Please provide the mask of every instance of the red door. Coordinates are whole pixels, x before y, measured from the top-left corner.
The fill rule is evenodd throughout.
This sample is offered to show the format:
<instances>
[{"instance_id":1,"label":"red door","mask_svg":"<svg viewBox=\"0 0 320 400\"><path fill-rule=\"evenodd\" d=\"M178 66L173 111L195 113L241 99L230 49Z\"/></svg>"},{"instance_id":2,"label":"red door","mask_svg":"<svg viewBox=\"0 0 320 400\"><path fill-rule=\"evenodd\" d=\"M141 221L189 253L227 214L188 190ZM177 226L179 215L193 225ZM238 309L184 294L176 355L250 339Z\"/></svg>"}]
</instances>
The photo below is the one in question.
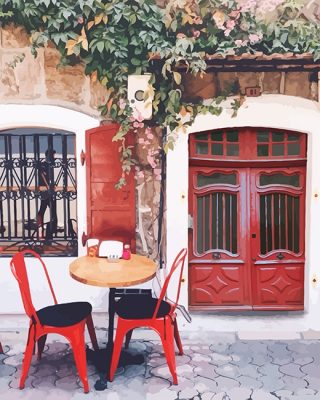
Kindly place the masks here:
<instances>
[{"instance_id":1,"label":"red door","mask_svg":"<svg viewBox=\"0 0 320 400\"><path fill-rule=\"evenodd\" d=\"M251 232L252 301L254 309L279 309L294 310L303 309L304 291L304 265L305 259L304 244L305 222L305 167L291 167L293 168L259 170L254 168L250 173L251 183Z\"/></svg>"},{"instance_id":2,"label":"red door","mask_svg":"<svg viewBox=\"0 0 320 400\"><path fill-rule=\"evenodd\" d=\"M112 141L113 136L118 132L119 125L115 124L111 124L92 129L86 132L86 155L85 160L86 164L87 186L87 226L88 232L84 238L89 237L122 239L126 238L131 241L131 245L134 250L135 246L135 226L136 218L134 180L134 176L131 172L127 177L127 184L118 191L115 186L121 176L122 171L119 155L119 142ZM127 144L132 144L134 136L130 133L126 135Z\"/></svg>"},{"instance_id":3,"label":"red door","mask_svg":"<svg viewBox=\"0 0 320 400\"><path fill-rule=\"evenodd\" d=\"M189 294L191 309L254 309L277 310L303 309L304 263L305 167L277 168L219 168L190 166L190 213L193 219L193 228L189 232L189 275L190 279Z\"/></svg>"}]
</instances>

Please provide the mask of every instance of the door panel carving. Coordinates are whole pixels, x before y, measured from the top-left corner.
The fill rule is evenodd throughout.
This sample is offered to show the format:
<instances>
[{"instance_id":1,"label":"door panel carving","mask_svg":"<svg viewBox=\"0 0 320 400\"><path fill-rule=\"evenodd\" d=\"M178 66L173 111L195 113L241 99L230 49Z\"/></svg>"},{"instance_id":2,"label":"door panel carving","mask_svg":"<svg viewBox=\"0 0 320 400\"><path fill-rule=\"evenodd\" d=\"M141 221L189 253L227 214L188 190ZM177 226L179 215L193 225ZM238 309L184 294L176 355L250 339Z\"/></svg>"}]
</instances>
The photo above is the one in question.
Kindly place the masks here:
<instances>
[{"instance_id":1,"label":"door panel carving","mask_svg":"<svg viewBox=\"0 0 320 400\"><path fill-rule=\"evenodd\" d=\"M233 266L195 265L190 268L191 275L190 278L192 282L191 297L191 305L242 305L244 302L243 283L242 285L243 278L242 273L244 267L240 265Z\"/></svg>"}]
</instances>

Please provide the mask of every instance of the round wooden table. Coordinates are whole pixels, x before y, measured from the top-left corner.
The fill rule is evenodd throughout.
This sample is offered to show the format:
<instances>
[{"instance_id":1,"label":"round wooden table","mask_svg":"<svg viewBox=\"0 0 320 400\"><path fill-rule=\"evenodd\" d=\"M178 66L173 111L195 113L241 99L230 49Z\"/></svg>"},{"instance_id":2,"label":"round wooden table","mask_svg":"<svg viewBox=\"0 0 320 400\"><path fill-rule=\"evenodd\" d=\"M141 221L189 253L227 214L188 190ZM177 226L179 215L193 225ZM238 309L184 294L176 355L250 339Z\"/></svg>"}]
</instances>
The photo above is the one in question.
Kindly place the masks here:
<instances>
[{"instance_id":1,"label":"round wooden table","mask_svg":"<svg viewBox=\"0 0 320 400\"><path fill-rule=\"evenodd\" d=\"M146 282L152 279L156 274L157 266L155 262L144 256L132 254L130 260L125 260L121 259L117 262L109 262L105 257L95 257L83 256L78 258L71 263L69 269L71 277L78 281L89 285L112 288L132 286Z\"/></svg>"},{"instance_id":2,"label":"round wooden table","mask_svg":"<svg viewBox=\"0 0 320 400\"><path fill-rule=\"evenodd\" d=\"M132 254L130 260L125 260L121 259L117 262L109 262L105 257L95 257L83 256L78 258L71 263L69 267L69 271L72 278L82 283L95 286L110 288L109 295L109 305L108 310L109 316L108 337L107 348L99 352L95 352L89 351L88 356L96 366L99 372L103 370L103 364L106 368L105 372L109 378L109 374L113 347L114 320L116 299L119 295L116 288L132 286L146 282L155 277L157 269L157 264L149 258L140 255ZM119 365L140 364L144 361L143 356L134 356L124 353L121 356ZM107 388L107 381L104 373L95 384L95 390L103 390ZM152 292L149 290L144 290L147 292ZM148 298L146 294L146 302Z\"/></svg>"}]
</instances>

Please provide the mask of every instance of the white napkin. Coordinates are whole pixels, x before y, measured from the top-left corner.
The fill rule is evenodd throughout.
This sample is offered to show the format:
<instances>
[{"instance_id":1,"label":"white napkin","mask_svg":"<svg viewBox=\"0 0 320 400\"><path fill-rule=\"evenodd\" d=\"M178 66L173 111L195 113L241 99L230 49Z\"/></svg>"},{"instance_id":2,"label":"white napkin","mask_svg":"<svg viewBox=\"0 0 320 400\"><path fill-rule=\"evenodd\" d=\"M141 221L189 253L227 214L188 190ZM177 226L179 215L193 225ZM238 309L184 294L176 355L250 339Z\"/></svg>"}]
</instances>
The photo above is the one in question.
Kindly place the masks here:
<instances>
[{"instance_id":1,"label":"white napkin","mask_svg":"<svg viewBox=\"0 0 320 400\"><path fill-rule=\"evenodd\" d=\"M118 259L122 256L123 250L123 242L119 241L107 240L101 242L99 248L99 256L102 257L106 257L112 259Z\"/></svg>"}]
</instances>

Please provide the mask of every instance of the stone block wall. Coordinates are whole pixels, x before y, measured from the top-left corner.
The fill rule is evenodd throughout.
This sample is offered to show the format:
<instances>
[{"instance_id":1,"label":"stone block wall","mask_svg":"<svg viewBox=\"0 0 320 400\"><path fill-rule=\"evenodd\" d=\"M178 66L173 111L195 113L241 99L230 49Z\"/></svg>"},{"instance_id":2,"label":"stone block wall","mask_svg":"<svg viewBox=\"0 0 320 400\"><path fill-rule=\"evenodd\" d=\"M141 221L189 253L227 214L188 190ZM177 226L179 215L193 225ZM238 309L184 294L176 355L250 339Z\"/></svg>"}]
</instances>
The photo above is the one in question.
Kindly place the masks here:
<instances>
[{"instance_id":1,"label":"stone block wall","mask_svg":"<svg viewBox=\"0 0 320 400\"><path fill-rule=\"evenodd\" d=\"M104 104L107 92L98 82L92 82L84 73L84 66L80 64L73 66L59 67L60 58L60 54L54 47L49 45L44 48L40 48L36 58L31 54L29 44L29 37L23 28L11 24L0 29L0 103L35 104L45 104L62 106L86 113L93 116L99 116L98 106ZM21 61L16 61L19 59L24 59Z\"/></svg>"}]
</instances>

